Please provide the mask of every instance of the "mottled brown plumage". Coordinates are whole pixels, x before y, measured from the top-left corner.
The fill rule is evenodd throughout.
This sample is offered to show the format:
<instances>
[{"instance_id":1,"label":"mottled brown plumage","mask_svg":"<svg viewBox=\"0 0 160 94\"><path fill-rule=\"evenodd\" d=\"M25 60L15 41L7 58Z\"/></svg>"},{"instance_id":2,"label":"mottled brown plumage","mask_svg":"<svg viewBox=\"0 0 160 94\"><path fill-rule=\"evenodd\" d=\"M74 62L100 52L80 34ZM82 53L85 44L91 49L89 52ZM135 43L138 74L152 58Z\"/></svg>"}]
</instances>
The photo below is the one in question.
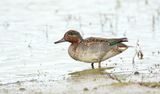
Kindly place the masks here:
<instances>
[{"instance_id":1,"label":"mottled brown plumage","mask_svg":"<svg viewBox=\"0 0 160 94\"><path fill-rule=\"evenodd\" d=\"M99 63L99 69L101 66L101 62L120 53L127 49L128 47L128 46L120 42L127 42L127 38L116 38L110 39L104 38L92 37L85 39L82 38L79 32L78 32L74 30L70 30L68 31L67 31L62 39L56 42L55 43L55 44L58 43L67 41L71 43L71 44L68 50L69 55L74 59L80 61L84 62L91 63L93 69L94 67L93 63Z\"/></svg>"}]
</instances>

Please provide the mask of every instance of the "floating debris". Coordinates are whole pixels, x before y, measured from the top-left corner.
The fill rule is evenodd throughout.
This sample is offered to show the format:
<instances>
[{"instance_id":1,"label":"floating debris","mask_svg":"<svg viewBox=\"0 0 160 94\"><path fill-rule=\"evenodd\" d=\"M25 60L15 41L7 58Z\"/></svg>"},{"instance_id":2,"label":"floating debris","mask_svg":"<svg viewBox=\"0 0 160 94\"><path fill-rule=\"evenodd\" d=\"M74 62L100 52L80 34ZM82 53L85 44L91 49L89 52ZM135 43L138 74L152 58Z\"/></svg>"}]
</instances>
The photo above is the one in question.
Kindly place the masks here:
<instances>
[{"instance_id":1,"label":"floating debris","mask_svg":"<svg viewBox=\"0 0 160 94\"><path fill-rule=\"evenodd\" d=\"M19 88L20 91L25 91L27 89L23 88Z\"/></svg>"},{"instance_id":2,"label":"floating debris","mask_svg":"<svg viewBox=\"0 0 160 94\"><path fill-rule=\"evenodd\" d=\"M137 71L133 73L135 74L133 75L137 75L141 74Z\"/></svg>"},{"instance_id":3,"label":"floating debris","mask_svg":"<svg viewBox=\"0 0 160 94\"><path fill-rule=\"evenodd\" d=\"M139 59L143 59L143 54L141 50L140 49L137 53L137 55Z\"/></svg>"},{"instance_id":4,"label":"floating debris","mask_svg":"<svg viewBox=\"0 0 160 94\"><path fill-rule=\"evenodd\" d=\"M88 91L90 90L86 87L82 90L84 91Z\"/></svg>"}]
</instances>

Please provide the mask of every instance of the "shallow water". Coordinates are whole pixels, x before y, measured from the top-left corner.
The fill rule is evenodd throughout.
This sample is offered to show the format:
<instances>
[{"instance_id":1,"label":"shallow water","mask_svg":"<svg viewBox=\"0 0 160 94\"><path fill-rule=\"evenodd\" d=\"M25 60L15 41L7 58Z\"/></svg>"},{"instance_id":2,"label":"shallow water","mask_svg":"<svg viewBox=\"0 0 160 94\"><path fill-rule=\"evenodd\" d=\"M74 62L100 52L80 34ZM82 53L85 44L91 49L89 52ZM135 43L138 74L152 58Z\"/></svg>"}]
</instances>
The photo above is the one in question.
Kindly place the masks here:
<instances>
[{"instance_id":1,"label":"shallow water","mask_svg":"<svg viewBox=\"0 0 160 94\"><path fill-rule=\"evenodd\" d=\"M79 31L83 36L85 38L92 36L101 37L127 37L129 40L129 42L125 44L132 46L123 53L101 63L104 68L109 67L115 67L111 69L107 69L102 73L108 73L116 76L120 80L124 82L160 82L160 44L159 46L160 38L159 40L160 35L159 31L160 27L160 1L156 0L86 0L85 3L83 1L71 0L26 0L5 0L0 3L0 72L0 83L2 88L10 88L14 92L16 92L16 85L17 81L28 87L31 83L35 87L34 91L38 90L41 86L42 83L49 87L53 83L60 87L58 88L64 87L62 91L57 91L57 93L70 92L72 93L77 92L75 88L69 89L75 86L80 87L80 85L74 83L70 74L75 73L79 73L85 75L89 72L85 70L89 70L90 76L84 76L86 80L82 80L83 84L91 82L87 79L94 77L95 73L91 68L90 64L76 61L70 58L67 50L70 43L64 43L55 45L54 42L62 38L65 32L70 29L74 29ZM137 49L142 51L143 55L143 59L139 59L136 55L133 65L133 58ZM100 79L104 79L103 76L108 76L104 74L101 76L97 76L98 81L93 84L101 83ZM63 82L72 86L69 88L65 88L63 85ZM108 79L113 81L113 82L118 80L112 79ZM42 93L44 93L46 89L42 89ZM72 79L69 82L65 79ZM136 71L139 75L134 75ZM141 92L143 94L143 88L139 93ZM140 45L136 48L137 43ZM105 89L101 88L97 91ZM51 94L52 92L55 90L51 90ZM87 85L90 87L90 84ZM116 92L112 94L116 94ZM2 89L0 91L4 90Z\"/></svg>"}]
</instances>

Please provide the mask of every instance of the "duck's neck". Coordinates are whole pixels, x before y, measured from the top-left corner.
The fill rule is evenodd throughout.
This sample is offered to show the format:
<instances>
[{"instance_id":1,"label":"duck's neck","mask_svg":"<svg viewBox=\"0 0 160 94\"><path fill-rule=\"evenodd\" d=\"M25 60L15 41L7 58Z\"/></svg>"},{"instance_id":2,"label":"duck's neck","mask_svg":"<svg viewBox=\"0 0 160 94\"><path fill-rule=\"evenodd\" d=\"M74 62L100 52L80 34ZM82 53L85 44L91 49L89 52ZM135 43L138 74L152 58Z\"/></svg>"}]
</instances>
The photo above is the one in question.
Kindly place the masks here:
<instances>
[{"instance_id":1,"label":"duck's neck","mask_svg":"<svg viewBox=\"0 0 160 94\"><path fill-rule=\"evenodd\" d=\"M81 38L77 39L72 39L74 40L70 41L71 45L75 45L80 43L83 39L79 39Z\"/></svg>"},{"instance_id":2,"label":"duck's neck","mask_svg":"<svg viewBox=\"0 0 160 94\"><path fill-rule=\"evenodd\" d=\"M72 44L69 46L69 48L68 52L71 57L73 58L77 57L74 55L76 54L76 50L81 41L83 41L83 39L81 38L76 38L72 39L72 41L68 41Z\"/></svg>"},{"instance_id":3,"label":"duck's neck","mask_svg":"<svg viewBox=\"0 0 160 94\"><path fill-rule=\"evenodd\" d=\"M77 42L71 43L70 48L71 46L72 50L76 50L77 47L81 41Z\"/></svg>"}]
</instances>

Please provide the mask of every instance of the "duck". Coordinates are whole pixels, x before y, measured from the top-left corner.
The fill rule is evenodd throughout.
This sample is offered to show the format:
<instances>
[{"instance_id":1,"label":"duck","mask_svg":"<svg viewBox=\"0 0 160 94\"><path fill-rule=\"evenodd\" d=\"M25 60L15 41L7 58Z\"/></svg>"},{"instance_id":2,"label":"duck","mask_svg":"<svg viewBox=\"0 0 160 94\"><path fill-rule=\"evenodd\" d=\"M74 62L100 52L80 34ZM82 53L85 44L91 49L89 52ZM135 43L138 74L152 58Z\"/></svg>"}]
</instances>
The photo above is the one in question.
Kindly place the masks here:
<instances>
[{"instance_id":1,"label":"duck","mask_svg":"<svg viewBox=\"0 0 160 94\"><path fill-rule=\"evenodd\" d=\"M106 60L121 53L127 49L128 47L127 45L122 42L128 42L128 39L126 38L107 38L95 37L91 37L84 39L83 39L81 35L78 31L74 30L69 30L64 34L63 38L53 43L55 43L56 44L64 42L68 42L71 43L68 49L68 53L72 59L73 58L75 60L88 63L92 63L91 64L92 69L94 69L94 63L98 63L98 68L101 68L101 62Z\"/></svg>"}]
</instances>

